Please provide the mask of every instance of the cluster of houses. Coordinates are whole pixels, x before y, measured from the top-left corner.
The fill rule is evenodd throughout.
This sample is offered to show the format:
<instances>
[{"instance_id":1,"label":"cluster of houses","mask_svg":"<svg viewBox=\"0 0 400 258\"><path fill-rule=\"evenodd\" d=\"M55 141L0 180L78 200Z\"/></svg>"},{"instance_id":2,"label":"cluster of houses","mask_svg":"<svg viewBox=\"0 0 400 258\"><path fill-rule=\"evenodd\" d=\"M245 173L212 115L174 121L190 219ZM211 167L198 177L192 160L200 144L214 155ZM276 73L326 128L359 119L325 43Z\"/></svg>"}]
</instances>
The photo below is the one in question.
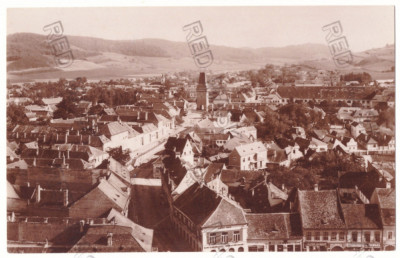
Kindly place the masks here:
<instances>
[{"instance_id":1,"label":"cluster of houses","mask_svg":"<svg viewBox=\"0 0 400 258\"><path fill-rule=\"evenodd\" d=\"M18 125L7 133L7 229L8 248L10 252L127 252L156 250L157 244L154 240L154 229L142 226L132 220L132 186L141 180L131 176L141 170L142 158L150 153L150 159L143 159L150 169L146 179L158 181L168 202L170 229L187 251L230 252L276 252L366 250L395 250L395 200L394 167L384 158L394 154L395 148L394 134L390 129L377 126L378 111L373 108L381 102L393 108L394 100L389 89L379 93L369 88L350 88L317 86L281 87L262 92L256 89L245 89L233 92L220 92L211 97L205 74L201 73L195 89L196 110L189 108L189 103L184 99L172 97L169 91L164 98L158 93L140 93L137 104L112 107L102 104L98 115L87 114L92 103L78 102L83 117L67 119L52 119L52 115L62 98L43 99L43 105L38 106L22 100L17 104L25 106L30 121L34 122L40 117L51 118L49 125ZM317 183L313 189L304 190L273 184L270 177L270 168L290 167L299 158L311 159L318 154L331 151L360 156L365 162L365 171L340 173L338 187L334 189L320 189ZM341 107L336 115L340 123L330 125L330 129L305 131L303 127L293 127L270 141L264 141L258 137L256 125L265 123L265 105L273 110L290 102L309 103L320 103L328 99L352 106L355 102L360 107ZM202 117L192 127L183 128L177 125L184 122L188 113L196 113ZM111 156L111 150L119 149L128 153L130 158L123 161ZM320 72L315 79L324 83L334 75ZM323 116L326 112L315 107Z\"/></svg>"},{"instance_id":2,"label":"cluster of houses","mask_svg":"<svg viewBox=\"0 0 400 258\"><path fill-rule=\"evenodd\" d=\"M132 208L131 199L131 173L136 159L163 143L176 128L175 123L185 105L182 101L155 100L147 99L148 104L144 105L146 96L142 96L141 106L120 106L112 108L101 103L102 111L97 115L88 115L89 106L82 110L83 117L67 119L52 119L52 112L63 98L43 99L44 104L40 109L28 104L25 108L37 116L45 116L51 119L48 125L39 125L33 122L25 125L17 125L7 133L7 221L8 251L13 252L116 252L153 251L153 230L142 226L132 220L129 212ZM117 148L128 153L128 160L120 160L111 156L110 151ZM40 113L43 108L47 113Z\"/></svg>"}]
</instances>

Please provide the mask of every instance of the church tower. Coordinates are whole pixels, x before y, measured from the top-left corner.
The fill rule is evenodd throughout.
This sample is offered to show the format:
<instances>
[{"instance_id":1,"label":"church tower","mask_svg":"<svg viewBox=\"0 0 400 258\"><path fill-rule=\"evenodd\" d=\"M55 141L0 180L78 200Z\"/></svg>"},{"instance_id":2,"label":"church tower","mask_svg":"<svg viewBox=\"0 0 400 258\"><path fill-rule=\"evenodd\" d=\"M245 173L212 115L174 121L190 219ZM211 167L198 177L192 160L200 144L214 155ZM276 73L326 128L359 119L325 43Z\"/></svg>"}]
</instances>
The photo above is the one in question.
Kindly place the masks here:
<instances>
[{"instance_id":1,"label":"church tower","mask_svg":"<svg viewBox=\"0 0 400 258\"><path fill-rule=\"evenodd\" d=\"M199 81L196 89L197 95L197 99L196 101L198 110L203 110L208 111L209 99L209 94L206 82L205 72L201 72L199 77Z\"/></svg>"}]
</instances>

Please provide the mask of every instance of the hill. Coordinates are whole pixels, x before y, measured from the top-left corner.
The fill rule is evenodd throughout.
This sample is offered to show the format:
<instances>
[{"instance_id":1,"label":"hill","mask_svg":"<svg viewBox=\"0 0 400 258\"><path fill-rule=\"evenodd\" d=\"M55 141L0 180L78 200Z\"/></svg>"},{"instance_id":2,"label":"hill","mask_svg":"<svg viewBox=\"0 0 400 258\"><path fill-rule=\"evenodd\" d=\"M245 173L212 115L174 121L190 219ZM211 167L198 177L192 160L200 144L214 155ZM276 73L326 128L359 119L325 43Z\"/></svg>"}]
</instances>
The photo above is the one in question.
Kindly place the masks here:
<instances>
[{"instance_id":1,"label":"hill","mask_svg":"<svg viewBox=\"0 0 400 258\"><path fill-rule=\"evenodd\" d=\"M74 64L62 70L55 66L54 58L44 35L28 33L15 33L7 36L7 67L8 75L11 79L52 77L57 76L62 72L64 77L88 74L96 78L110 73L119 76L148 73L160 73L169 71L190 70L197 70L190 53L189 48L186 42L177 42L160 39L122 40L109 40L91 37L73 36L67 36L71 48L74 56ZM279 47L268 47L255 49L251 48L239 48L211 45L214 61L210 69L216 72L233 70L256 69L268 63L276 64L293 63L305 64L316 69L335 69L327 46L322 44L308 44ZM382 72L390 70L394 63L394 46L388 46L381 49L374 49L355 54L356 59L351 69L370 69Z\"/></svg>"}]
</instances>

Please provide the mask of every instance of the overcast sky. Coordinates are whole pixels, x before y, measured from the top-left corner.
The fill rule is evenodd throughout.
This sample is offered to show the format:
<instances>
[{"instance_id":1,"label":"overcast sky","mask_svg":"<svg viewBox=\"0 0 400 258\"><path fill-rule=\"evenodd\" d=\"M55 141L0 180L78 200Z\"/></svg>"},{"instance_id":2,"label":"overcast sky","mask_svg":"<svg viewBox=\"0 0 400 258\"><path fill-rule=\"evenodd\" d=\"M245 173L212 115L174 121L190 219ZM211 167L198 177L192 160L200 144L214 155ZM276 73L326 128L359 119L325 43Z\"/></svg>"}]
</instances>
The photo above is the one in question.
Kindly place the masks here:
<instances>
[{"instance_id":1,"label":"overcast sky","mask_svg":"<svg viewBox=\"0 0 400 258\"><path fill-rule=\"evenodd\" d=\"M339 20L343 28L343 34L347 39L351 51L359 51L394 43L394 7L324 7L131 7L123 8L119 7L107 8L50 8L22 9L8 9L7 16L7 34L19 32L28 32L45 34L42 27L59 20L63 23L65 35L89 36L110 39L128 39L158 38L176 41L186 41L186 33L181 29L184 25L200 20L203 26L204 34L210 44L237 47L276 47L309 43L319 43L326 44L325 38L326 32L322 31L323 26Z\"/></svg>"}]
</instances>

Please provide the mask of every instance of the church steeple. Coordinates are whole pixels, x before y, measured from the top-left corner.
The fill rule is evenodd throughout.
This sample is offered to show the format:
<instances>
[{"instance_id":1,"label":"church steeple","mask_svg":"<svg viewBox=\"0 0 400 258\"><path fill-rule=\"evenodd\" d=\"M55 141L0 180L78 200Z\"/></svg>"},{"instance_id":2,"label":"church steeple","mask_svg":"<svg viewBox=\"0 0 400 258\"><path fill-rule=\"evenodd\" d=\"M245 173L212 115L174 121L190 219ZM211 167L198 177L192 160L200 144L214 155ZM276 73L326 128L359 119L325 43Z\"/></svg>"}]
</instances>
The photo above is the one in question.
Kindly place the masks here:
<instances>
[{"instance_id":1,"label":"church steeple","mask_svg":"<svg viewBox=\"0 0 400 258\"><path fill-rule=\"evenodd\" d=\"M208 89L206 81L206 77L204 72L201 72L199 76L199 81L196 89L197 95L197 99L196 101L198 110L208 110L209 100L209 96Z\"/></svg>"}]
</instances>

